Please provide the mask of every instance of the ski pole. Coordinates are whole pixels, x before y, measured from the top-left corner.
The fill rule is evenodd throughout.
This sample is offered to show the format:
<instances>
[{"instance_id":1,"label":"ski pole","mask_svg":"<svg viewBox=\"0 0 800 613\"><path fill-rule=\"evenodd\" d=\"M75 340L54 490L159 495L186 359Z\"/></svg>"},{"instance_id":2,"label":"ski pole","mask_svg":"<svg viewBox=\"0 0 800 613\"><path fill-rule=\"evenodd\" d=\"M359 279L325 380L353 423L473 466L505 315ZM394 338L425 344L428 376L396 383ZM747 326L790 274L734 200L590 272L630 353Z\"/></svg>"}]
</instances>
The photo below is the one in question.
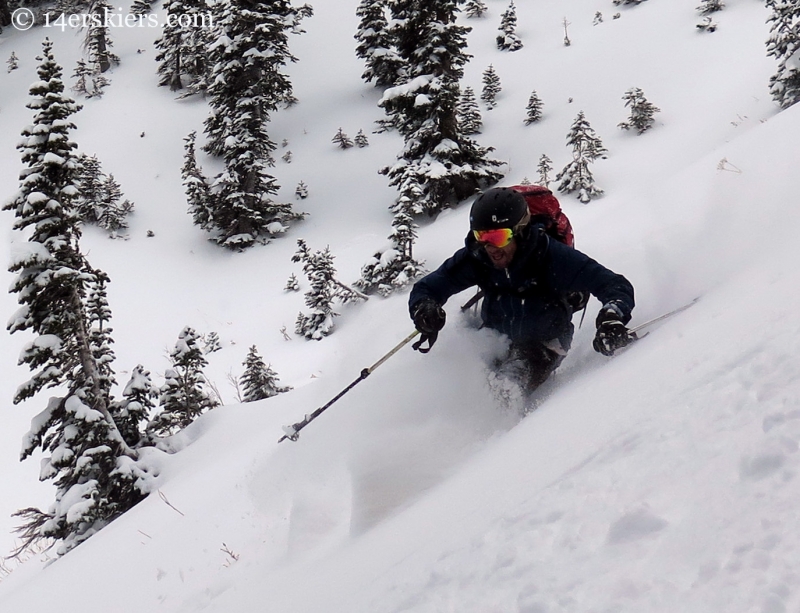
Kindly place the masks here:
<instances>
[{"instance_id":1,"label":"ski pole","mask_svg":"<svg viewBox=\"0 0 800 613\"><path fill-rule=\"evenodd\" d=\"M313 412L305 416L303 420L292 425L283 427L284 435L277 442L281 442L286 439L294 441L298 440L300 431L359 383L365 379L375 370L404 346L421 333L417 329L371 366L362 370L358 378L351 383L327 403Z\"/></svg>"},{"instance_id":2,"label":"ski pole","mask_svg":"<svg viewBox=\"0 0 800 613\"><path fill-rule=\"evenodd\" d=\"M657 322L667 318L691 307L700 299L697 297L690 302L684 305L639 325L629 330L630 333L635 333Z\"/></svg>"}]
</instances>

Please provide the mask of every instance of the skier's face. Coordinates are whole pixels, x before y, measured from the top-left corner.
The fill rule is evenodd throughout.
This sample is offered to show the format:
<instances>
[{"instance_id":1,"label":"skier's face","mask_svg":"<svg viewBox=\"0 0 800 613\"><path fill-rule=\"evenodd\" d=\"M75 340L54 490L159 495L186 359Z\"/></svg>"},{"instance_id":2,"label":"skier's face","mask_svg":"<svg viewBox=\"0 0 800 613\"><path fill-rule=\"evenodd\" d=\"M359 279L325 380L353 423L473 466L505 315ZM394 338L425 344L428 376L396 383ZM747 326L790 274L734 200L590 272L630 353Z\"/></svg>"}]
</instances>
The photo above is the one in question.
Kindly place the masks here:
<instances>
[{"instance_id":1,"label":"skier's face","mask_svg":"<svg viewBox=\"0 0 800 613\"><path fill-rule=\"evenodd\" d=\"M516 243L516 239L512 239L505 247L497 247L488 243L484 247L488 256L495 267L499 269L504 269L509 266L515 254L517 246Z\"/></svg>"}]
</instances>

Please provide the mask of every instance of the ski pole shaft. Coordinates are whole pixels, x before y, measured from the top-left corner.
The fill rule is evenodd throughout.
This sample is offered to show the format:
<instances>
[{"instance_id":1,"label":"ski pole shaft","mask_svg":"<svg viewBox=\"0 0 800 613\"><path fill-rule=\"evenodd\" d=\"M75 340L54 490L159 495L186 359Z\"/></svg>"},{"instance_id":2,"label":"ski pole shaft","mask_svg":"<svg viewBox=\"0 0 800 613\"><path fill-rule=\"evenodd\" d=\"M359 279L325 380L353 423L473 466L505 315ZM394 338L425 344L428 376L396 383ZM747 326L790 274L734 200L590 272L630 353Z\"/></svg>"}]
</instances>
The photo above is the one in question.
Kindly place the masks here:
<instances>
[{"instance_id":1,"label":"ski pole shaft","mask_svg":"<svg viewBox=\"0 0 800 613\"><path fill-rule=\"evenodd\" d=\"M691 307L699 300L699 296L690 302L682 306L661 315L629 330L630 333L635 333L657 322L667 318Z\"/></svg>"},{"instance_id":2,"label":"ski pole shaft","mask_svg":"<svg viewBox=\"0 0 800 613\"><path fill-rule=\"evenodd\" d=\"M363 369L358 378L351 383L327 403L310 414L306 415L304 419L290 426L284 426L284 430L285 434L278 440L279 443L286 439L294 441L298 440L300 431L359 383L365 379L375 370L401 349L404 346L420 334L418 330L416 330L408 336L371 366Z\"/></svg>"}]
</instances>

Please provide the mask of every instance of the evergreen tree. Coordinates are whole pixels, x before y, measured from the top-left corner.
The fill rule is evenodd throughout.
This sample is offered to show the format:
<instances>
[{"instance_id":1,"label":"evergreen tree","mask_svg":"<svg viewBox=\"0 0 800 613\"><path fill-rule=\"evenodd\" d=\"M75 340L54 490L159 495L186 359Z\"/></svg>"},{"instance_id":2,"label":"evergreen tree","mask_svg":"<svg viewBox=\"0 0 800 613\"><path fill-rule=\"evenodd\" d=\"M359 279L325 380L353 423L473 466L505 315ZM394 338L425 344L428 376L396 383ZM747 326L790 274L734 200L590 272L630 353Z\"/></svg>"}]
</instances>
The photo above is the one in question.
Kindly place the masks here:
<instances>
[{"instance_id":1,"label":"evergreen tree","mask_svg":"<svg viewBox=\"0 0 800 613\"><path fill-rule=\"evenodd\" d=\"M208 57L208 48L214 41L214 30L210 27L186 27L187 22L202 24L207 15L213 15L210 5L204 0L167 0L164 5L169 18L163 29L161 36L154 42L158 52L155 59L159 63L157 71L160 76L159 86L169 86L172 91L182 90L188 84L189 94L206 91L209 66ZM139 0L146 3L150 0Z\"/></svg>"},{"instance_id":2,"label":"evergreen tree","mask_svg":"<svg viewBox=\"0 0 800 613\"><path fill-rule=\"evenodd\" d=\"M337 294L337 288L335 280L336 271L333 265L333 256L327 246L323 251L312 254L303 240L298 240L299 251L292 257L293 261L303 261L303 269L310 283L310 289L305 295L305 304L312 311L307 314L299 313L296 323L295 332L311 340L320 340L331 333L334 327L334 317L339 315L333 311L333 303Z\"/></svg>"},{"instance_id":3,"label":"evergreen tree","mask_svg":"<svg viewBox=\"0 0 800 613\"><path fill-rule=\"evenodd\" d=\"M625 106L630 108L630 116L628 121L618 124L618 128L626 130L634 128L640 135L651 128L654 122L653 115L661 110L646 100L642 90L638 88L631 88L624 94L622 98L625 102Z\"/></svg>"},{"instance_id":4,"label":"evergreen tree","mask_svg":"<svg viewBox=\"0 0 800 613\"><path fill-rule=\"evenodd\" d=\"M628 5L630 4L637 5L647 0L613 0L613 4L616 5Z\"/></svg>"},{"instance_id":5,"label":"evergreen tree","mask_svg":"<svg viewBox=\"0 0 800 613\"><path fill-rule=\"evenodd\" d=\"M491 64L483 73L482 77L483 87L481 97L481 99L486 105L489 111L497 106L496 97L502 89L499 77Z\"/></svg>"},{"instance_id":6,"label":"evergreen tree","mask_svg":"<svg viewBox=\"0 0 800 613\"><path fill-rule=\"evenodd\" d=\"M548 188L550 181L550 174L553 170L552 161L545 153L541 155L537 168L539 175L539 184Z\"/></svg>"},{"instance_id":7,"label":"evergreen tree","mask_svg":"<svg viewBox=\"0 0 800 613\"><path fill-rule=\"evenodd\" d=\"M96 73L105 73L111 66L119 63L119 58L110 50L113 45L105 16L114 12L107 0L92 0L89 5L88 12L91 18L87 27L84 42L84 47L88 53L89 61Z\"/></svg>"},{"instance_id":8,"label":"evergreen tree","mask_svg":"<svg viewBox=\"0 0 800 613\"><path fill-rule=\"evenodd\" d=\"M358 30L355 37L359 44L356 49L356 56L365 60L366 68L361 77L368 83L374 80L377 87L389 87L400 81L404 71L404 64L402 59L396 51L393 36L388 27L387 12L387 0L361 0L357 9L356 14L360 20Z\"/></svg>"},{"instance_id":9,"label":"evergreen tree","mask_svg":"<svg viewBox=\"0 0 800 613\"><path fill-rule=\"evenodd\" d=\"M529 125L540 120L542 117L543 104L536 91L534 90L531 95L526 109L527 113L526 119L524 121L525 125Z\"/></svg>"},{"instance_id":10,"label":"evergreen tree","mask_svg":"<svg viewBox=\"0 0 800 613\"><path fill-rule=\"evenodd\" d=\"M511 0L510 4L507 10L502 13L499 29L502 33L496 37L497 47L502 50L515 51L520 49L524 46L516 33L517 19L515 6L513 0Z\"/></svg>"},{"instance_id":11,"label":"evergreen tree","mask_svg":"<svg viewBox=\"0 0 800 613\"><path fill-rule=\"evenodd\" d=\"M22 459L31 455L37 448L49 455L42 460L40 478L56 480L56 500L47 512L32 507L16 513L26 521L19 529L23 541L20 551L42 539L60 540L59 555L71 550L142 499L150 483L145 470L136 463L137 453L124 442L111 416L109 389L113 379L110 329L105 325L109 316L104 287L108 277L90 267L79 248L80 230L73 203L78 193L76 147L68 135L75 127L70 118L80 107L63 94L62 69L54 60L51 41L45 39L36 82L30 88L31 100L27 107L35 111L33 125L23 130L20 149L25 167L21 173L21 190L4 209L16 212L14 228L28 233L27 248L19 250L8 269L17 275L10 292L17 293L21 307L7 325L10 332L29 331L36 335L21 353L20 362L28 365L35 375L18 389L13 402L22 402L46 388L58 387L63 395L50 398L44 411L32 420L32 428L23 441Z\"/></svg>"},{"instance_id":12,"label":"evergreen tree","mask_svg":"<svg viewBox=\"0 0 800 613\"><path fill-rule=\"evenodd\" d=\"M299 281L294 273L292 273L287 281L286 285L284 287L284 291L299 291L300 287L299 285Z\"/></svg>"},{"instance_id":13,"label":"evergreen tree","mask_svg":"<svg viewBox=\"0 0 800 613\"><path fill-rule=\"evenodd\" d=\"M18 69L19 64L18 63L19 60L15 53L13 50L9 58L6 62L8 66L7 72L11 72L14 70Z\"/></svg>"},{"instance_id":14,"label":"evergreen tree","mask_svg":"<svg viewBox=\"0 0 800 613\"><path fill-rule=\"evenodd\" d=\"M119 183L118 184L114 178L110 173L105 179L102 186L102 198L99 204L100 213L97 222L100 227L108 231L112 237L116 237L119 231L128 229L127 217L133 210L134 206L128 199L122 200L122 194Z\"/></svg>"},{"instance_id":15,"label":"evergreen tree","mask_svg":"<svg viewBox=\"0 0 800 613\"><path fill-rule=\"evenodd\" d=\"M213 64L208 90L211 113L204 125L209 140L203 149L224 159L225 169L212 183L208 201L210 221L213 225L212 240L227 248L239 250L249 247L262 237L276 235L286 231L288 222L304 217L292 211L291 205L275 203L269 198L278 192L277 181L267 172L274 164L272 154L276 148L266 131L271 112L294 96L289 78L280 71L287 62L296 60L288 51L288 31L298 31L300 20L312 13L308 4L296 10L285 0L275 0L269 4L251 0L233 0L222 7L218 25L220 38L227 43L212 46L211 57Z\"/></svg>"},{"instance_id":16,"label":"evergreen tree","mask_svg":"<svg viewBox=\"0 0 800 613\"><path fill-rule=\"evenodd\" d=\"M203 349L203 353L206 354L212 353L218 351L222 349L222 347L219 336L215 331L211 331L205 338L205 344Z\"/></svg>"},{"instance_id":17,"label":"evergreen tree","mask_svg":"<svg viewBox=\"0 0 800 613\"><path fill-rule=\"evenodd\" d=\"M482 119L473 89L467 86L462 92L457 109L457 116L461 132L465 135L472 135L481 133L482 125Z\"/></svg>"},{"instance_id":18,"label":"evergreen tree","mask_svg":"<svg viewBox=\"0 0 800 613\"><path fill-rule=\"evenodd\" d=\"M75 93L90 97L90 93L89 85L87 81L87 78L92 76L93 72L84 59L80 58L77 62L77 64L72 76L76 81L72 89Z\"/></svg>"},{"instance_id":19,"label":"evergreen tree","mask_svg":"<svg viewBox=\"0 0 800 613\"><path fill-rule=\"evenodd\" d=\"M130 14L137 15L144 15L152 12L153 6L155 0L135 0L131 5L130 10Z\"/></svg>"},{"instance_id":20,"label":"evergreen tree","mask_svg":"<svg viewBox=\"0 0 800 613\"><path fill-rule=\"evenodd\" d=\"M369 142L367 136L364 134L363 129L360 129L354 138L354 143L357 147L362 148L369 146Z\"/></svg>"},{"instance_id":21,"label":"evergreen tree","mask_svg":"<svg viewBox=\"0 0 800 613\"><path fill-rule=\"evenodd\" d=\"M486 13L488 9L485 3L481 0L467 0L464 7L465 12L468 18L478 18L482 17Z\"/></svg>"},{"instance_id":22,"label":"evergreen tree","mask_svg":"<svg viewBox=\"0 0 800 613\"><path fill-rule=\"evenodd\" d=\"M169 436L186 427L202 414L218 406L218 402L207 389L203 369L208 365L198 344L199 336L193 328L187 326L179 335L177 343L170 353L172 368L165 370L165 382L161 389L161 397L159 405L161 409L149 423L146 431L151 435Z\"/></svg>"},{"instance_id":23,"label":"evergreen tree","mask_svg":"<svg viewBox=\"0 0 800 613\"><path fill-rule=\"evenodd\" d=\"M483 148L459 131L456 109L460 92L459 81L463 75L463 67L469 57L465 52L467 28L456 24L459 0L434 0L424 3L413 0L390 0L398 54L407 64L406 82L386 91L380 103L404 139L404 147L395 165L383 170L400 192L398 203L404 198L413 202L413 214L424 212L432 215L468 197L485 186L496 183L502 175L498 170L502 163L488 157L490 149Z\"/></svg>"},{"instance_id":24,"label":"evergreen tree","mask_svg":"<svg viewBox=\"0 0 800 613\"><path fill-rule=\"evenodd\" d=\"M299 199L304 199L308 197L308 186L301 180L298 184L295 191L295 196Z\"/></svg>"},{"instance_id":25,"label":"evergreen tree","mask_svg":"<svg viewBox=\"0 0 800 613\"><path fill-rule=\"evenodd\" d=\"M181 171L182 181L187 197L187 201L189 205L189 212L192 216L194 224L205 230L213 230L211 212L209 205L209 187L207 181L197 163L195 146L196 132L191 132L184 140L185 144L184 164Z\"/></svg>"},{"instance_id":26,"label":"evergreen tree","mask_svg":"<svg viewBox=\"0 0 800 613\"><path fill-rule=\"evenodd\" d=\"M337 144L339 148L345 149L350 148L354 146L354 141L348 137L343 131L341 126L332 140L333 143Z\"/></svg>"},{"instance_id":27,"label":"evergreen tree","mask_svg":"<svg viewBox=\"0 0 800 613\"><path fill-rule=\"evenodd\" d=\"M600 140L581 111L572 125L566 141L573 149L573 160L556 176L555 180L559 181L558 190L567 193L578 192L578 197L581 202L587 203L593 198L603 194L603 190L595 186L593 176L588 165L607 152Z\"/></svg>"},{"instance_id":28,"label":"evergreen tree","mask_svg":"<svg viewBox=\"0 0 800 613\"><path fill-rule=\"evenodd\" d=\"M770 77L769 84L770 92L774 100L784 109L788 108L800 100L800 64L797 59L800 54L800 0L767 0L767 7L771 9L771 13L767 21L770 25L770 33L767 43L767 56L775 58L778 62L778 71Z\"/></svg>"},{"instance_id":29,"label":"evergreen tree","mask_svg":"<svg viewBox=\"0 0 800 613\"><path fill-rule=\"evenodd\" d=\"M705 16L718 11L720 11L726 6L722 0L701 0L701 4L697 7L697 11L702 15Z\"/></svg>"},{"instance_id":30,"label":"evergreen tree","mask_svg":"<svg viewBox=\"0 0 800 613\"><path fill-rule=\"evenodd\" d=\"M153 383L149 372L141 365L137 365L132 371L131 376L122 393L123 399L113 406L113 418L122 436L129 446L136 448L149 442L142 429L148 422L155 407L155 402L161 393Z\"/></svg>"},{"instance_id":31,"label":"evergreen tree","mask_svg":"<svg viewBox=\"0 0 800 613\"><path fill-rule=\"evenodd\" d=\"M0 33L2 33L3 27L11 26L12 20L12 15L8 5L8 0L0 0Z\"/></svg>"},{"instance_id":32,"label":"evergreen tree","mask_svg":"<svg viewBox=\"0 0 800 613\"><path fill-rule=\"evenodd\" d=\"M392 246L385 250L377 252L362 268L361 277L354 285L367 294L376 292L383 296L387 296L394 291L407 285L426 273L422 263L413 258L413 244L417 237L415 224L411 212L414 204L408 200L401 200L401 206L399 206L392 223L392 232L389 236Z\"/></svg>"},{"instance_id":33,"label":"evergreen tree","mask_svg":"<svg viewBox=\"0 0 800 613\"><path fill-rule=\"evenodd\" d=\"M280 386L277 374L270 366L266 365L257 350L255 345L250 348L244 363L245 371L240 379L241 386L244 391L243 402L249 402L256 401L272 397L278 394L287 392L293 388L289 386Z\"/></svg>"},{"instance_id":34,"label":"evergreen tree","mask_svg":"<svg viewBox=\"0 0 800 613\"><path fill-rule=\"evenodd\" d=\"M89 156L82 153L77 160L78 164L76 181L80 194L76 201L75 209L80 220L86 223L97 223L100 217L99 203L103 197L103 189L104 175L99 161L96 156Z\"/></svg>"}]
</instances>

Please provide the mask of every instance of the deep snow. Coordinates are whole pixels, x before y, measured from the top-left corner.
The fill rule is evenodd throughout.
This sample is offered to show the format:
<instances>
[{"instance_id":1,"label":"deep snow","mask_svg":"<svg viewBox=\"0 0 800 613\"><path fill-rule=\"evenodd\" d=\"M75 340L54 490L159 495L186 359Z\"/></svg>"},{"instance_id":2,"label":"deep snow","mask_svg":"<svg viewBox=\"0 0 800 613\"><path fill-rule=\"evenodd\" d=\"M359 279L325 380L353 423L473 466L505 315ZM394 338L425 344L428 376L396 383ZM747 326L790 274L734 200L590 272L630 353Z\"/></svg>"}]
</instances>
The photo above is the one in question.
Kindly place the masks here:
<instances>
[{"instance_id":1,"label":"deep snow","mask_svg":"<svg viewBox=\"0 0 800 613\"><path fill-rule=\"evenodd\" d=\"M490 0L487 18L467 21L472 55L463 83L479 91L481 72L492 62L504 85L497 109L483 112L484 132L478 139L509 165L506 183L535 178L539 156L549 154L558 170L568 161L565 134L581 109L611 153L592 168L606 196L587 205L561 194L580 249L632 280L638 293L633 325L701 296L697 305L655 327L647 339L609 361L590 350L595 301L541 407L520 422L497 405L486 385L487 367L504 342L459 313L462 295L447 303L449 322L433 352L424 356L405 348L302 432L299 442L277 444L282 428L327 401L410 332L404 294L341 308L335 333L321 342L283 339L303 305L301 293L284 293L298 237L317 250L330 244L342 281L352 282L364 261L387 240L393 191L377 171L401 149L397 134L371 135L381 92L360 82L362 66L354 55L355 0L317 0L305 34L290 41L299 62L290 68L300 105L274 116L269 135L294 153L291 165L278 160L274 172L288 200L302 179L311 195L295 205L311 215L282 238L239 255L221 251L191 225L180 183L184 135L201 128L207 107L202 100L179 101L156 84L152 29L114 31L121 62L103 99L84 101L74 136L82 151L96 154L136 206L128 241L111 241L91 227L82 242L92 264L108 272L119 384L138 362L152 371L159 384L167 353L184 324L221 334L224 350L210 355L209 373L228 404L198 420L182 437L188 446L175 456L153 458L161 464L160 491L61 560L45 567L37 554L0 582L0 610L82 612L187 611L494 611L532 613L551 611L788 611L800 608L800 542L796 532L800 429L799 328L796 315L799 212L794 200L800 109L778 112L766 89L776 63L765 55L767 10L756 0L729 0L714 34L697 33L696 0L616 7L608 0L517 2L518 32L526 47L514 54L497 51L493 41L505 1ZM10 551L14 509L51 502L52 487L36 484L37 459L17 463L20 441L44 397L14 408L9 399L28 373L13 365L25 339L16 334L0 343L3 427L0 431L0 546ZM37 29L24 33L6 30L0 38L0 58L20 56L20 70L0 74L0 195L4 201L16 191L20 161L14 146L31 115L25 105L43 35L54 38L56 58L69 75L80 50L76 32ZM293 391L264 402L236 406L226 374L239 374L247 348L254 343ZM433 268L459 246L466 230L464 205L422 226L416 253ZM627 115L620 97L636 86L661 110L655 128L640 137L615 128ZM371 140L369 148L339 151L330 141L340 126L352 137L362 127ZM525 105L534 88L545 103L543 122L524 127ZM6 213L0 216L6 262L18 238ZM0 298L8 317L17 309L13 295ZM572 46L562 45L565 13ZM216 162L202 160L209 175Z\"/></svg>"}]
</instances>

